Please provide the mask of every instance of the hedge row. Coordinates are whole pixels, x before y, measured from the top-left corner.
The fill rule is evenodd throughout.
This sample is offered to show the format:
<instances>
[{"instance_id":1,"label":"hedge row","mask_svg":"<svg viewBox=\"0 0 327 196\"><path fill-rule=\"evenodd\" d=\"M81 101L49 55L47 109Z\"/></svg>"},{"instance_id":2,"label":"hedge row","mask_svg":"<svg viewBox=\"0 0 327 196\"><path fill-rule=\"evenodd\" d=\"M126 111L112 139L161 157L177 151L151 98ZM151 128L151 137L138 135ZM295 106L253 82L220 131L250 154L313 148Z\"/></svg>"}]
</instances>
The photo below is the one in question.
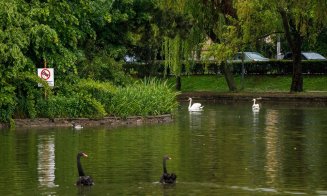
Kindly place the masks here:
<instances>
[{"instance_id":1,"label":"hedge row","mask_svg":"<svg viewBox=\"0 0 327 196\"><path fill-rule=\"evenodd\" d=\"M292 74L293 66L292 61L288 60L272 60L268 62L245 62L244 64L245 74L274 74L278 75L285 74ZM136 75L139 77L150 76L157 76L164 75L165 69L163 62L157 62L152 64L136 63L125 64L124 67L125 72ZM218 63L214 62L205 63L201 62L196 62L191 65L188 71L184 64L182 70L182 75L191 74L195 75L198 74L217 74L221 73L220 65ZM309 74L327 74L327 61L307 61L303 60L302 63L302 72ZM242 74L242 62L231 64L232 68L232 72L235 74ZM168 67L167 72L169 76L170 72Z\"/></svg>"}]
</instances>

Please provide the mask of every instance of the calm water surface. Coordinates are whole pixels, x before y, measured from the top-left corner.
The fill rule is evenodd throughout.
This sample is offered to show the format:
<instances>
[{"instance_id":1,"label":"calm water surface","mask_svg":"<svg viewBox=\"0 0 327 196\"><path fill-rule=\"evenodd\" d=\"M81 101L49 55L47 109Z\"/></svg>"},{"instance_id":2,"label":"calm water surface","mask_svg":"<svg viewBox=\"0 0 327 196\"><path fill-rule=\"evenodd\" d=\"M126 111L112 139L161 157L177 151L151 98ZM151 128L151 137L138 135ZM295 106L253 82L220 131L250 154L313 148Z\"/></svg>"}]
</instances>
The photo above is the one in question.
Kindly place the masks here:
<instances>
[{"instance_id":1,"label":"calm water surface","mask_svg":"<svg viewBox=\"0 0 327 196\"><path fill-rule=\"evenodd\" d=\"M327 195L327 108L315 106L309 107L293 106L277 104L263 105L259 113L252 113L250 101L248 105L242 103L234 105L213 103L206 103L204 112L198 113L188 113L186 104L182 104L177 112L174 123L155 125L143 125L135 127L101 128L85 128L81 130L63 129L38 129L0 130L0 195L238 195ZM84 151L90 156L82 160L85 172L94 178L95 183L94 187L79 188L73 185L77 178L76 157L77 151ZM167 163L168 170L176 173L178 177L175 186L163 186L158 181L162 172L162 157L165 153L174 158Z\"/></svg>"}]
</instances>

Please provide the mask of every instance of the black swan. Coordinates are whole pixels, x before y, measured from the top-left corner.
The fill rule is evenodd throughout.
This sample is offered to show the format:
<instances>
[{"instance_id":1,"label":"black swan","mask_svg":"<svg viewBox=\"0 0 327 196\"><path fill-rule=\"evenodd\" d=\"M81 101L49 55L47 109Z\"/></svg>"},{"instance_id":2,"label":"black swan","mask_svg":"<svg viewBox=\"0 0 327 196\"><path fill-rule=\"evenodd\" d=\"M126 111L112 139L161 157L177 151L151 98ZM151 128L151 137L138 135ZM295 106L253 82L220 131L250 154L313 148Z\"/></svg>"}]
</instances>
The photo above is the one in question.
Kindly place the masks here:
<instances>
[{"instance_id":1,"label":"black swan","mask_svg":"<svg viewBox=\"0 0 327 196\"><path fill-rule=\"evenodd\" d=\"M169 174L167 171L166 166L166 160L170 160L171 158L169 156L165 155L163 158L163 173L160 180L160 183L172 184L175 183L177 176L173 173Z\"/></svg>"},{"instance_id":2,"label":"black swan","mask_svg":"<svg viewBox=\"0 0 327 196\"><path fill-rule=\"evenodd\" d=\"M94 183L92 179L90 176L86 176L83 170L80 160L81 156L86 157L88 156L83 152L79 152L77 155L77 165L79 176L78 181L77 179L76 185L86 186L90 186L94 184Z\"/></svg>"}]
</instances>

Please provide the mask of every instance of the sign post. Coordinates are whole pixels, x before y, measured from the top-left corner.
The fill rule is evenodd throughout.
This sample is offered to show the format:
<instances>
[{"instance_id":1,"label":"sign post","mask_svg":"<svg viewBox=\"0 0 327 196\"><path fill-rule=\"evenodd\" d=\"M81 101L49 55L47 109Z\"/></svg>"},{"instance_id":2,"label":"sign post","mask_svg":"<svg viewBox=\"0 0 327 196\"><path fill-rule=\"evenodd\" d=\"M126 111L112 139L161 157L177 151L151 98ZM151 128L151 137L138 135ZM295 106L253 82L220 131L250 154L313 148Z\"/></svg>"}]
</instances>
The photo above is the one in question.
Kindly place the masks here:
<instances>
[{"instance_id":1,"label":"sign post","mask_svg":"<svg viewBox=\"0 0 327 196\"><path fill-rule=\"evenodd\" d=\"M52 87L54 86L54 68L38 68L38 76L44 80L47 81L49 86ZM39 83L38 86L38 87L42 87L43 85Z\"/></svg>"}]
</instances>

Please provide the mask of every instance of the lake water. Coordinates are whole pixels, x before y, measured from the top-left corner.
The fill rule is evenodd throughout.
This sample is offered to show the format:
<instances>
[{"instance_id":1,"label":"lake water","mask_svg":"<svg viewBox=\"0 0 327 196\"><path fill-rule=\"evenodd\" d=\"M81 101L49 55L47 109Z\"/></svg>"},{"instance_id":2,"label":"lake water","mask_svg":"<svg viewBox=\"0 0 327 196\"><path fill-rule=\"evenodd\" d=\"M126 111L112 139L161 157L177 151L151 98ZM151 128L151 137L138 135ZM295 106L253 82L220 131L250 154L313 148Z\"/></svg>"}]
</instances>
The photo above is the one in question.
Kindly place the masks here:
<instances>
[{"instance_id":1,"label":"lake water","mask_svg":"<svg viewBox=\"0 0 327 196\"><path fill-rule=\"evenodd\" d=\"M250 102L234 104L205 103L205 110L200 113L189 113L185 104L181 105L175 115L175 121L169 124L143 125L134 127L100 128L86 128L79 130L58 128L54 129L36 129L0 130L0 195L237 195L327 195L327 107L290 105L284 104L270 104L264 103L259 113L252 113ZM95 186L79 188L74 185L77 179L76 156L78 151L83 151L90 156L81 160L86 174L92 176L95 182ZM162 172L162 156L168 154L173 158L167 162L168 171L177 174L177 184L168 186L158 183Z\"/></svg>"}]
</instances>

